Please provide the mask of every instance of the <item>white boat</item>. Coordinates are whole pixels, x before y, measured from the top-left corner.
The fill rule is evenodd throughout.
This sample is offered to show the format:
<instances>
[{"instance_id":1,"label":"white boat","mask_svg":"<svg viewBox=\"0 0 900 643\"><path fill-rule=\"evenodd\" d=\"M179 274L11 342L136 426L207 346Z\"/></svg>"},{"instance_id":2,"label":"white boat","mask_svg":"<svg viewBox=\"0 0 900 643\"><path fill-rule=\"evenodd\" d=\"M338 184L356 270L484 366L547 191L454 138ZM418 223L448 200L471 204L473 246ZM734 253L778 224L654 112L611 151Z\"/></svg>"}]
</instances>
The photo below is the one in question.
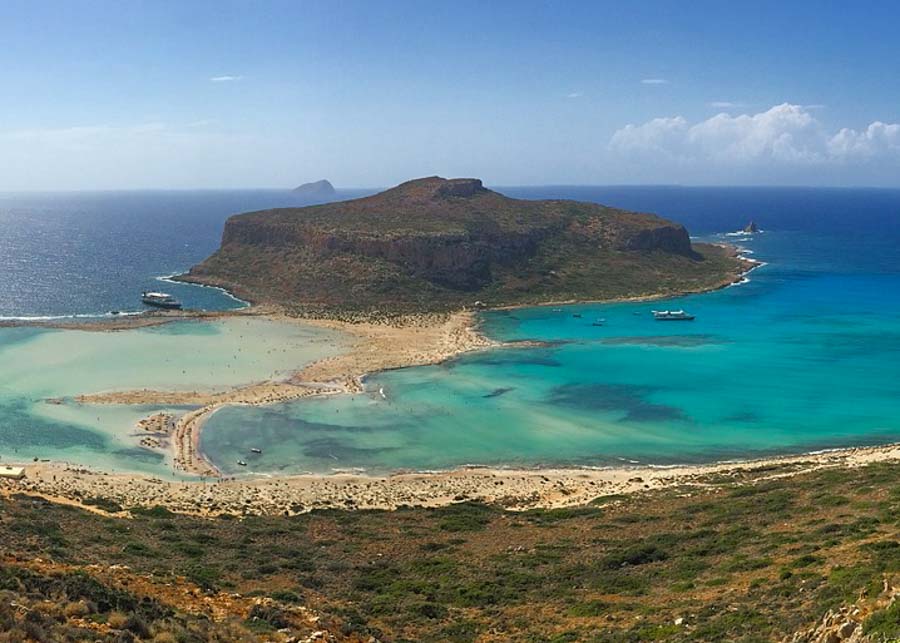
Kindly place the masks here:
<instances>
[{"instance_id":1,"label":"white boat","mask_svg":"<svg viewBox=\"0 0 900 643\"><path fill-rule=\"evenodd\" d=\"M673 311L665 310L663 311L652 311L652 312L656 321L690 321L696 318L683 310L675 310Z\"/></svg>"}]
</instances>

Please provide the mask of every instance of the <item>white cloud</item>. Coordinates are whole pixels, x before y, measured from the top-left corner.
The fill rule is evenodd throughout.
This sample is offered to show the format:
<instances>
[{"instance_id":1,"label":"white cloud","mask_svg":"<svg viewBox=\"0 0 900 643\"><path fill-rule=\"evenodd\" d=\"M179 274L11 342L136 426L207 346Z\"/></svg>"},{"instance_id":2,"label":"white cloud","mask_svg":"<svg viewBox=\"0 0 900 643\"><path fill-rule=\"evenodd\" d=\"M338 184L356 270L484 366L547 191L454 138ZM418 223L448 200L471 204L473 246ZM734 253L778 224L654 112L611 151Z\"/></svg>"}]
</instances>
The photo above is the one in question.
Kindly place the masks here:
<instances>
[{"instance_id":1,"label":"white cloud","mask_svg":"<svg viewBox=\"0 0 900 643\"><path fill-rule=\"evenodd\" d=\"M848 128L843 128L828 141L829 153L835 158L840 158L846 160L868 160L889 157L900 158L900 124L888 124L878 121L871 123L864 131L858 131Z\"/></svg>"},{"instance_id":2,"label":"white cloud","mask_svg":"<svg viewBox=\"0 0 900 643\"><path fill-rule=\"evenodd\" d=\"M713 108L720 109L732 109L744 106L740 103L728 101L714 101L709 103L708 102L708 106Z\"/></svg>"},{"instance_id":3,"label":"white cloud","mask_svg":"<svg viewBox=\"0 0 900 643\"><path fill-rule=\"evenodd\" d=\"M668 80L660 78L647 78L640 81L642 84L649 85L662 85L669 84Z\"/></svg>"},{"instance_id":4,"label":"white cloud","mask_svg":"<svg viewBox=\"0 0 900 643\"><path fill-rule=\"evenodd\" d=\"M573 99L575 99L583 97L583 93L581 92L573 92L566 95L566 98Z\"/></svg>"},{"instance_id":5,"label":"white cloud","mask_svg":"<svg viewBox=\"0 0 900 643\"><path fill-rule=\"evenodd\" d=\"M215 83L232 82L236 82L242 80L244 76L238 75L223 75L219 76L210 77L210 81Z\"/></svg>"},{"instance_id":6,"label":"white cloud","mask_svg":"<svg viewBox=\"0 0 900 643\"><path fill-rule=\"evenodd\" d=\"M756 114L731 115L723 113L693 124L680 116L656 118L639 125L630 124L614 133L610 142L610 149L619 156L676 164L681 167L695 166L718 167L725 165L762 165L775 163L782 167L827 167L862 161L885 160L900 161L900 125L875 122L862 131L846 128L831 134L814 115L810 107L785 103Z\"/></svg>"}]
</instances>

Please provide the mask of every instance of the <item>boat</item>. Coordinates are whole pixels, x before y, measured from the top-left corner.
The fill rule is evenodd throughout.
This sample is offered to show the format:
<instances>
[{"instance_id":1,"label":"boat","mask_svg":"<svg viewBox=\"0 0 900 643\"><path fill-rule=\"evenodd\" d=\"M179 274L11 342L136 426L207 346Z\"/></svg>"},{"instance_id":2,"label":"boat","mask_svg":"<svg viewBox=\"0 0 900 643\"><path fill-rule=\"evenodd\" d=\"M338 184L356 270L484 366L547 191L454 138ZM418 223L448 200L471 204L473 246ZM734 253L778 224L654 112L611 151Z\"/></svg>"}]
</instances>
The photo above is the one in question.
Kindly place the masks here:
<instances>
[{"instance_id":1,"label":"boat","mask_svg":"<svg viewBox=\"0 0 900 643\"><path fill-rule=\"evenodd\" d=\"M663 311L652 311L652 312L656 321L691 321L696 318L693 316L683 310L675 310L673 311L665 310Z\"/></svg>"},{"instance_id":2,"label":"boat","mask_svg":"<svg viewBox=\"0 0 900 643\"><path fill-rule=\"evenodd\" d=\"M257 454L261 454L262 453L261 449L257 448L252 448L249 450L253 453Z\"/></svg>"},{"instance_id":3,"label":"boat","mask_svg":"<svg viewBox=\"0 0 900 643\"><path fill-rule=\"evenodd\" d=\"M238 460L237 463L240 466L247 466L247 464L246 462L242 460Z\"/></svg>"},{"instance_id":4,"label":"boat","mask_svg":"<svg viewBox=\"0 0 900 643\"><path fill-rule=\"evenodd\" d=\"M604 325L605 321L606 320L601 318L596 320L592 323L592 326L596 326L599 327Z\"/></svg>"},{"instance_id":5,"label":"boat","mask_svg":"<svg viewBox=\"0 0 900 643\"><path fill-rule=\"evenodd\" d=\"M182 304L171 295L166 293L158 292L150 292L146 291L142 293L142 302L146 305L166 309L182 309Z\"/></svg>"},{"instance_id":6,"label":"boat","mask_svg":"<svg viewBox=\"0 0 900 643\"><path fill-rule=\"evenodd\" d=\"M576 313L572 315L574 316L572 317L577 318L582 318L582 314Z\"/></svg>"}]
</instances>

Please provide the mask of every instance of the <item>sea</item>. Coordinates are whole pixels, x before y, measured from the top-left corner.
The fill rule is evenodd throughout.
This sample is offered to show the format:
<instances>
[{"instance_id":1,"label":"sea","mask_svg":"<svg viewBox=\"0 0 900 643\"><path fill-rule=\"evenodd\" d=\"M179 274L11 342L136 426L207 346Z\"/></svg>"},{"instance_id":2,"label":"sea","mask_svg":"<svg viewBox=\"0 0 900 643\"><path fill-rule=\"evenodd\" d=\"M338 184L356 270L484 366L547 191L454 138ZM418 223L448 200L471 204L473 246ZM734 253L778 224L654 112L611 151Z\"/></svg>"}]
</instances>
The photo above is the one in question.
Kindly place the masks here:
<instances>
[{"instance_id":1,"label":"sea","mask_svg":"<svg viewBox=\"0 0 900 643\"><path fill-rule=\"evenodd\" d=\"M471 465L520 467L654 465L707 462L900 441L900 190L747 187L739 188L660 186L495 188L518 198L568 198L656 213L684 224L696 240L733 242L762 264L741 283L715 292L652 302L529 308L482 313L482 330L497 340L533 340L541 346L497 349L466 355L439 365L402 369L368 376L364 393L256 407L224 407L209 418L201 435L201 450L226 473L243 474L420 471ZM0 318L47 318L138 311L140 290L165 288L194 308L223 309L244 305L222 291L159 281L202 260L217 247L225 218L236 212L299 204L289 192L267 191L132 192L0 195ZM86 461L116 446L115 468L164 471L166 464L110 438L111 420L98 429L89 413L47 413L34 403L48 393L13 385L33 346L49 369L46 337L35 342L32 329L0 329L0 458L47 457ZM690 322L654 322L652 309L685 309L697 318ZM143 366L133 352L105 350L104 360L131 359L138 373ZM752 219L763 231L752 236L737 232ZM57 345L78 346L84 333L76 331ZM93 440L93 451L78 445Z\"/></svg>"}]
</instances>

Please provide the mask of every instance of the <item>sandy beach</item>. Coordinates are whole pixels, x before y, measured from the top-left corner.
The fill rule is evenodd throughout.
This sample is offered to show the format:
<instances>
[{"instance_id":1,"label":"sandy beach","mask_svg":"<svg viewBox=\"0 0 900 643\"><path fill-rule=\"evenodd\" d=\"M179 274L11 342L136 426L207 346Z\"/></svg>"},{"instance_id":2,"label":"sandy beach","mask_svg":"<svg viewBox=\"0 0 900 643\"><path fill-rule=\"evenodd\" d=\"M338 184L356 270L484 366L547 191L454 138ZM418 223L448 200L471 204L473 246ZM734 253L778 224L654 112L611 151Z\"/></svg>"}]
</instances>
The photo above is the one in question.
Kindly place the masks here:
<instances>
[{"instance_id":1,"label":"sandy beach","mask_svg":"<svg viewBox=\"0 0 900 643\"><path fill-rule=\"evenodd\" d=\"M638 476L633 469L513 471L471 468L436 474L408 474L377 478L338 475L226 480L199 448L201 428L211 415L227 405L264 405L315 396L360 392L365 375L391 369L439 363L467 352L505 346L480 334L477 317L474 311L411 315L362 320L297 318L268 306L208 314L167 313L83 323L53 322L51 326L94 331L115 331L187 319L203 320L235 316L254 316L338 331L349 339L341 353L311 363L284 379L254 383L217 392L143 389L83 394L73 398L76 404L93 405L111 404L198 407L179 416L148 416L136 426L141 445L169 453L175 469L216 483L169 482L137 475L112 474L54 465L28 466L28 480L20 485L29 491L71 502L92 495L112 498L126 506L147 506L158 504L189 513L280 513L320 507L392 508L405 504L432 506L471 498L518 508L580 504L604 494L628 493L656 486L679 484L716 472L761 465L757 463L642 470ZM823 461L833 465L834 458L848 460L850 456L829 455ZM746 273L758 266L758 262L745 260ZM198 488L212 490L198 495ZM733 279L718 285L725 288Z\"/></svg>"},{"instance_id":2,"label":"sandy beach","mask_svg":"<svg viewBox=\"0 0 900 643\"><path fill-rule=\"evenodd\" d=\"M683 493L729 487L735 484L749 484L831 468L864 466L871 463L900 461L900 444L875 447L851 448L812 454L695 466L517 470L472 468L433 473L406 473L380 477L353 475L303 475L269 478L189 481L177 481L139 475L111 473L55 463L25 464L26 476L23 480L0 479L0 494L24 493L77 506L96 497L110 500L125 508L163 506L173 511L203 516L230 515L286 515L327 508L356 509L395 509L403 506L432 507L467 501L491 503L514 510L576 506L594 502L615 501L615 496L676 487Z\"/></svg>"}]
</instances>

